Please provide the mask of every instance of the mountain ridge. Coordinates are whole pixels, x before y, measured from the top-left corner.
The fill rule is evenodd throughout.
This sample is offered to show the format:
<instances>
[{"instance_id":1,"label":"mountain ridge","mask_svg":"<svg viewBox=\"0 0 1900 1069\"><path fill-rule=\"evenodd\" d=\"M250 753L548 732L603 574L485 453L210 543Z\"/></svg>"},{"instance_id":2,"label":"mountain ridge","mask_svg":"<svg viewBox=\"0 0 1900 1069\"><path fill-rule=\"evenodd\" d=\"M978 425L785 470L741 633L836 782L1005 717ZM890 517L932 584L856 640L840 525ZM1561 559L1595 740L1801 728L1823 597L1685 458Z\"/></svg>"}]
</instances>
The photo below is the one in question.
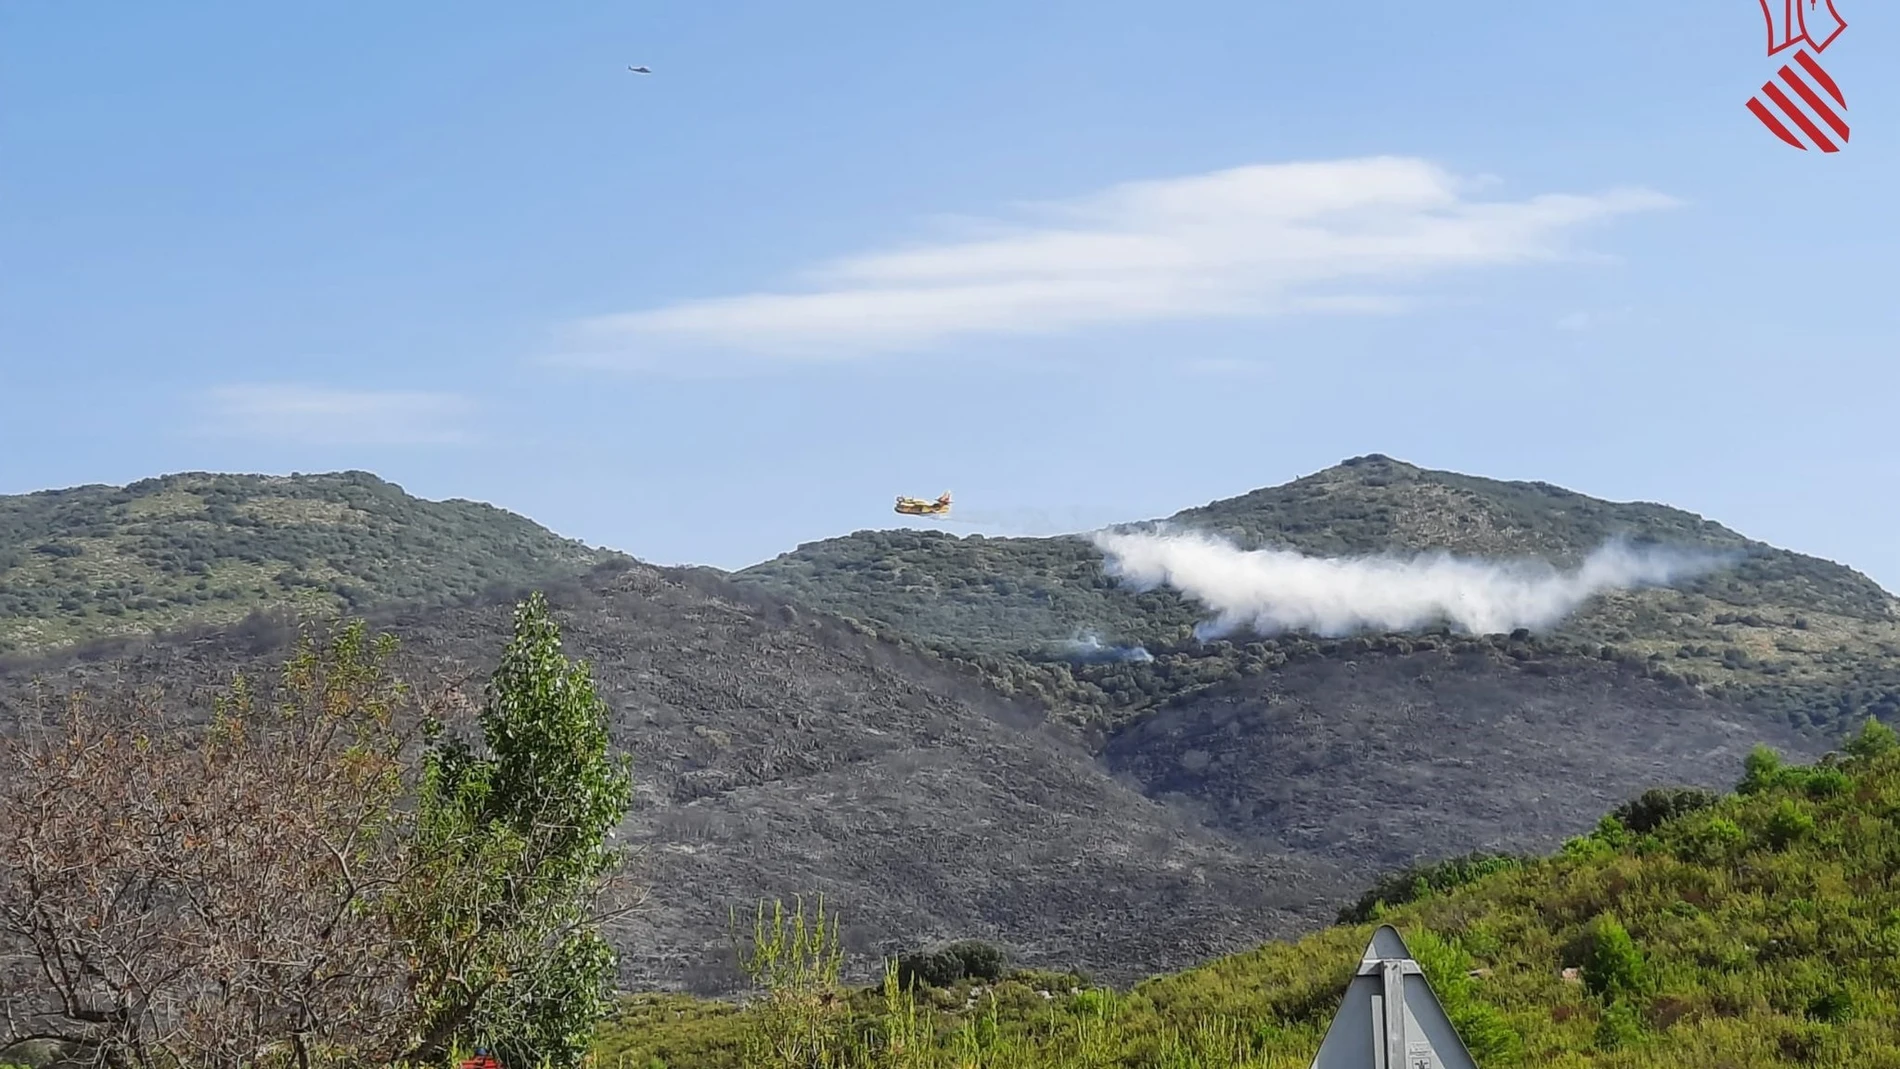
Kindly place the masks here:
<instances>
[{"instance_id":1,"label":"mountain ridge","mask_svg":"<svg viewBox=\"0 0 1900 1069\"><path fill-rule=\"evenodd\" d=\"M1617 664L1594 665L1592 686L1556 688L1537 663L1491 647L1316 653L1275 673L1153 709L1101 744L1048 717L1039 702L995 691L959 663L702 569L667 569L616 558L580 576L543 584L571 656L584 660L611 713L614 745L633 756L639 798L623 839L640 850L652 908L614 932L626 984L712 993L731 990L726 909L803 893L850 905L855 954L876 955L957 937L990 938L1027 964L1085 970L1119 984L1320 926L1373 878L1392 867L1487 848L1544 849L1588 826L1605 807L1664 781L1716 787L1756 741L1807 757L1819 750L1787 730L1723 723L1724 706ZM31 723L70 694L134 694L176 723L201 722L235 673L257 681L275 673L305 622L261 613L245 622L0 663L0 733ZM470 708L509 631L510 603L525 586L445 604L372 609L370 624L399 638L396 668L414 682L446 685ZM1235 773L1262 754L1275 773L1269 786ZM1431 699L1431 674L1452 700Z\"/></svg>"},{"instance_id":2,"label":"mountain ridge","mask_svg":"<svg viewBox=\"0 0 1900 1069\"><path fill-rule=\"evenodd\" d=\"M1168 590L1131 591L1105 573L1095 547L1076 540L952 539L935 531L877 533L912 555L840 560L836 572L868 580L809 596L710 568L662 569L610 554L586 570L540 527L520 521L446 565L463 593L435 602L261 600L244 620L55 651L0 664L0 719L21 720L48 675L57 689L164 683L188 706L235 671L268 672L295 632L284 613L368 615L397 635L415 674L473 689L502 646L509 598L530 587L548 590L574 654L590 661L615 717L615 743L635 755L645 809L628 832L650 849L659 911L620 936L632 981L704 989L732 982L703 970L725 937L724 905L808 891L849 902L884 949L962 935L996 938L1029 960L1131 978L1321 923L1379 871L1483 848L1540 849L1587 828L1608 806L1663 781L1716 787L1755 741L1808 757L1826 749L1825 728L1900 691L1872 646L1822 664L1852 684L1810 683L1833 702L1823 718L1775 716L1747 706L1745 689L1698 677L1699 660L1644 652L1644 638L1455 634L1444 628L1328 639L1298 634L1199 641L1194 607ZM260 492L285 485L239 481L233 493L197 493L185 524L229 524L219 561L284 548L328 555L366 544L390 561L455 533L405 519L394 485L353 476L321 485L343 503ZM1324 507L1295 515L1316 484L1255 498L1225 522L1265 529L1275 507L1323 536L1372 541L1402 527L1388 490L1420 479L1325 481ZM1078 619L1106 606L1129 624L1106 638L1148 640L1146 658L1083 656L1059 647ZM1786 633L1828 634L1827 598L1853 599L1841 572L1770 556L1782 566L1756 578L1816 588L1811 621ZM992 626L990 652L915 627L892 607L956 609L939 619ZM344 526L291 522L348 508L350 493L393 514ZM1478 525L1492 538L1538 535L1536 510L1505 524L1507 498ZM480 583L497 560L556 569ZM1636 607L1681 629L1673 599ZM874 613L836 613L841 594L861 598ZM95 509L75 516L130 538ZM1050 649L1036 647L1038 619L1057 637Z\"/></svg>"},{"instance_id":3,"label":"mountain ridge","mask_svg":"<svg viewBox=\"0 0 1900 1069\"><path fill-rule=\"evenodd\" d=\"M232 621L258 608L298 605L357 610L385 601L441 599L473 594L488 585L572 573L613 555L559 536L515 513L468 499L422 500L367 471L352 471L289 476L180 472L117 486L98 484L0 497L0 653L38 651L102 636L140 634L190 624Z\"/></svg>"},{"instance_id":4,"label":"mountain ridge","mask_svg":"<svg viewBox=\"0 0 1900 1069\"><path fill-rule=\"evenodd\" d=\"M1426 469L1371 453L1289 482L1113 529L1193 528L1251 548L1281 548L1319 556L1451 553L1491 559L1533 557L1558 565L1571 564L1615 536L1740 555L1733 566L1666 587L1601 593L1542 637L1584 656L1634 656L1702 687L1730 689L1765 716L1825 731L1847 730L1863 715L1900 716L1900 601L1853 568L1763 544L1695 514L1658 504L1605 502L1546 483L1507 482ZM1210 652L1195 641L1195 627L1210 615L1173 589L1128 589L1106 572L1103 553L1083 537L993 538L901 529L861 532L812 543L735 573L734 577L963 657L998 661L991 674L1013 686L1034 686L1081 720L1113 719L1113 707L1037 664L1060 663L1062 646L1090 634L1109 644Z\"/></svg>"}]
</instances>

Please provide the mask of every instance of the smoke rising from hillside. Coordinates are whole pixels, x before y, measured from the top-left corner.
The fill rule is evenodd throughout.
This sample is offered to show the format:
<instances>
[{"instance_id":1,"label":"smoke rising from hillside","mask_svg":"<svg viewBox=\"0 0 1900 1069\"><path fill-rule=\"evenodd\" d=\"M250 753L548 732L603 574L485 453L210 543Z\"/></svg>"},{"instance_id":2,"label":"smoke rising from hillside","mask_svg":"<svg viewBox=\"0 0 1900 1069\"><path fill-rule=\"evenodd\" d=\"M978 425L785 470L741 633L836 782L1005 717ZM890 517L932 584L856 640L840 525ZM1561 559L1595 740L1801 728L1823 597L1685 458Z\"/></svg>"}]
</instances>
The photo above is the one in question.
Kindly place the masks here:
<instances>
[{"instance_id":1,"label":"smoke rising from hillside","mask_svg":"<svg viewBox=\"0 0 1900 1069\"><path fill-rule=\"evenodd\" d=\"M1073 659L1088 662L1122 662L1143 663L1154 661L1153 657L1144 646L1124 646L1104 644L1095 633L1085 633L1080 637L1061 644L1061 649Z\"/></svg>"},{"instance_id":2,"label":"smoke rising from hillside","mask_svg":"<svg viewBox=\"0 0 1900 1069\"><path fill-rule=\"evenodd\" d=\"M1324 636L1338 636L1361 630L1407 631L1444 622L1471 633L1488 634L1554 626L1599 592L1668 584L1713 570L1730 558L1612 542L1596 550L1575 570L1562 572L1542 561L1490 561L1439 554L1399 557L1317 558L1286 550L1244 550L1207 534L1096 532L1091 539L1107 556L1110 572L1145 590L1164 584L1213 610L1215 618L1201 626L1202 637L1213 637L1247 625L1264 634L1300 629Z\"/></svg>"}]
</instances>

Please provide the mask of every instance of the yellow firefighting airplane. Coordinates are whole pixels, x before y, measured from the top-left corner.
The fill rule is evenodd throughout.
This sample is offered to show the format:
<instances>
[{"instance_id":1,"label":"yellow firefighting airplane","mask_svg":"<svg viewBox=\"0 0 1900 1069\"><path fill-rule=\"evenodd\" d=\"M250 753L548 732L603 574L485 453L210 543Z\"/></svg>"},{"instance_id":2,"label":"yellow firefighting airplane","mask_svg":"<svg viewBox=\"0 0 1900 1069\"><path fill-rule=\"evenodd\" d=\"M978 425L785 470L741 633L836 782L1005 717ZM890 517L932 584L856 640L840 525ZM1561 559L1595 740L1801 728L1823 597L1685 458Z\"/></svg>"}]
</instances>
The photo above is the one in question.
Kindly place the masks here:
<instances>
[{"instance_id":1,"label":"yellow firefighting airplane","mask_svg":"<svg viewBox=\"0 0 1900 1069\"><path fill-rule=\"evenodd\" d=\"M949 514L952 498L950 492L946 492L933 502L921 499L899 496L896 501L894 511L900 514L927 516L943 516Z\"/></svg>"}]
</instances>

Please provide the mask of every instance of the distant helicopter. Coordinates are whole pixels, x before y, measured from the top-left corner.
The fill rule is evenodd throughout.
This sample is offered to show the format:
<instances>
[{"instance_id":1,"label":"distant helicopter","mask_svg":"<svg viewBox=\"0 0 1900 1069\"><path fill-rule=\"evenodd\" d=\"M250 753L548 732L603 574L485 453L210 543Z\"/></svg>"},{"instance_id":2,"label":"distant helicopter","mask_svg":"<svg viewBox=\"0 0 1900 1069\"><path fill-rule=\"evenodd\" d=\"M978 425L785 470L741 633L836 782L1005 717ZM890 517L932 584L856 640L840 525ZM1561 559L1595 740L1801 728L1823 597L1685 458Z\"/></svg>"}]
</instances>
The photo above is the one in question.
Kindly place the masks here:
<instances>
[{"instance_id":1,"label":"distant helicopter","mask_svg":"<svg viewBox=\"0 0 1900 1069\"><path fill-rule=\"evenodd\" d=\"M648 67L644 66L630 66L628 69L633 72L643 74L648 74L652 73Z\"/></svg>"}]
</instances>

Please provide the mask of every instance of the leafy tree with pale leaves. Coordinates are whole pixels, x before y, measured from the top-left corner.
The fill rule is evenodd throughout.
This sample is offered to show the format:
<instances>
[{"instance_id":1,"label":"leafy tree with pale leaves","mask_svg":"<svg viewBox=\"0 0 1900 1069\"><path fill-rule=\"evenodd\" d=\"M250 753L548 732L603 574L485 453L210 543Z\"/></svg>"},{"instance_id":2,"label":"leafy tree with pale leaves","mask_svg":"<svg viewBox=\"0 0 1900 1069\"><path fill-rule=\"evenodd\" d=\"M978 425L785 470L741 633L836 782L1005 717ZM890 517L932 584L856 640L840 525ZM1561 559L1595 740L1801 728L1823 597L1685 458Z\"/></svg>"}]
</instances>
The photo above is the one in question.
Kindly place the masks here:
<instances>
[{"instance_id":1,"label":"leafy tree with pale leaves","mask_svg":"<svg viewBox=\"0 0 1900 1069\"><path fill-rule=\"evenodd\" d=\"M587 666L564 657L559 629L543 597L537 593L516 608L514 636L488 686L482 717L483 753L433 724L420 795L417 835L425 853L440 860L439 877L418 883L401 924L423 969L417 987L426 1022L413 1055L436 1058L454 1046L487 1045L509 1065L577 1066L587 1051L594 1025L610 1008L616 959L600 928L612 913L601 906L616 888L621 854L607 842L632 803L632 781L626 757L610 753L606 706L592 686Z\"/></svg>"}]
</instances>

